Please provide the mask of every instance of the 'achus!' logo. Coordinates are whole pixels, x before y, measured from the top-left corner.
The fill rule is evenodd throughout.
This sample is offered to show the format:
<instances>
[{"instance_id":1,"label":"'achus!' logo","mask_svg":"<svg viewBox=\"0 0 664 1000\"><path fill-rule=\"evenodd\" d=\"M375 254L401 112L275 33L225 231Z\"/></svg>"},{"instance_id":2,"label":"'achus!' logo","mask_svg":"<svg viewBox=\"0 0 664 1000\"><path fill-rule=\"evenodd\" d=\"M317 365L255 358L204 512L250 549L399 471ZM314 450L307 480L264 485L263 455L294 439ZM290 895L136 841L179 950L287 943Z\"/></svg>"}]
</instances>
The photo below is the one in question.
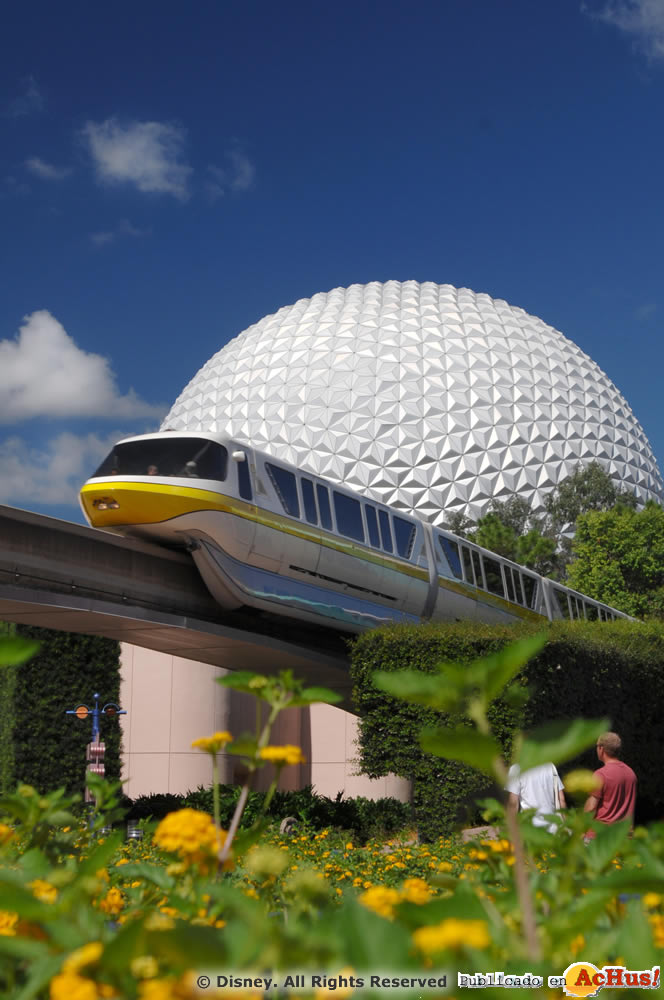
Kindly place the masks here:
<instances>
[{"instance_id":1,"label":"'achus!' logo","mask_svg":"<svg viewBox=\"0 0 664 1000\"><path fill-rule=\"evenodd\" d=\"M657 989L660 985L660 966L645 970L628 970L622 966L605 966L600 970L591 963L577 962L565 969L563 991L569 997L583 998L596 996L603 987L622 988Z\"/></svg>"}]
</instances>

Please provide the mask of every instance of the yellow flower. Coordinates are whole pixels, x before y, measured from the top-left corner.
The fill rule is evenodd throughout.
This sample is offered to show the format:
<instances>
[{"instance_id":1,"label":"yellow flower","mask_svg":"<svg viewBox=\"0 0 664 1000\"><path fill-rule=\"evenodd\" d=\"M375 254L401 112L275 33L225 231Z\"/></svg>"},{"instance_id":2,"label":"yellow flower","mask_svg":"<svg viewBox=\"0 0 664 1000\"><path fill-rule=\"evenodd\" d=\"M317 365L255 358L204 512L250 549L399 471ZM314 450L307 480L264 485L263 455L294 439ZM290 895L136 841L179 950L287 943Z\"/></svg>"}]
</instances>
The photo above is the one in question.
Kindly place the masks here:
<instances>
[{"instance_id":1,"label":"yellow flower","mask_svg":"<svg viewBox=\"0 0 664 1000\"><path fill-rule=\"evenodd\" d=\"M442 861L438 865L438 870L441 872L449 872L453 870L453 866L450 862Z\"/></svg>"},{"instance_id":2,"label":"yellow flower","mask_svg":"<svg viewBox=\"0 0 664 1000\"><path fill-rule=\"evenodd\" d=\"M125 901L122 892L116 887L111 887L104 898L99 901L99 908L108 915L116 916L120 913L124 906Z\"/></svg>"},{"instance_id":3,"label":"yellow flower","mask_svg":"<svg viewBox=\"0 0 664 1000\"><path fill-rule=\"evenodd\" d=\"M199 995L195 990L195 985L193 974L185 973L179 979L169 978L158 979L154 978L145 979L140 982L138 988L138 994L139 1000L192 1000Z\"/></svg>"},{"instance_id":4,"label":"yellow flower","mask_svg":"<svg viewBox=\"0 0 664 1000\"><path fill-rule=\"evenodd\" d=\"M259 756L260 758L274 763L278 765L292 765L306 762L306 759L298 746L288 744L281 746L268 746L259 750Z\"/></svg>"},{"instance_id":5,"label":"yellow flower","mask_svg":"<svg viewBox=\"0 0 664 1000\"><path fill-rule=\"evenodd\" d=\"M11 827L4 823L0 823L0 846L5 844L14 837L14 832Z\"/></svg>"},{"instance_id":6,"label":"yellow flower","mask_svg":"<svg viewBox=\"0 0 664 1000\"><path fill-rule=\"evenodd\" d=\"M572 955L575 956L581 952L585 947L585 938L583 934L578 934L570 943L569 947Z\"/></svg>"},{"instance_id":7,"label":"yellow flower","mask_svg":"<svg viewBox=\"0 0 664 1000\"><path fill-rule=\"evenodd\" d=\"M57 897L57 892L56 888L46 881L41 879L37 879L28 884L30 889L31 887L34 896L40 901L48 903L54 903Z\"/></svg>"},{"instance_id":8,"label":"yellow flower","mask_svg":"<svg viewBox=\"0 0 664 1000\"><path fill-rule=\"evenodd\" d=\"M420 905L429 901L431 897L431 890L428 884L422 879L416 877L405 880L401 888L401 894L403 899L409 902Z\"/></svg>"},{"instance_id":9,"label":"yellow flower","mask_svg":"<svg viewBox=\"0 0 664 1000\"><path fill-rule=\"evenodd\" d=\"M655 946L660 948L664 947L664 916L657 914L649 915L648 919L652 926L653 930L653 939Z\"/></svg>"},{"instance_id":10,"label":"yellow flower","mask_svg":"<svg viewBox=\"0 0 664 1000\"><path fill-rule=\"evenodd\" d=\"M97 941L88 943L70 954L63 964L62 971L68 973L77 974L84 968L97 962L101 956L103 950L103 946L101 942Z\"/></svg>"},{"instance_id":11,"label":"yellow flower","mask_svg":"<svg viewBox=\"0 0 664 1000\"><path fill-rule=\"evenodd\" d=\"M98 1000L98 992L95 983L91 980L70 972L64 972L53 977L50 983L50 1000Z\"/></svg>"},{"instance_id":12,"label":"yellow flower","mask_svg":"<svg viewBox=\"0 0 664 1000\"><path fill-rule=\"evenodd\" d=\"M382 886L374 886L359 896L359 902L367 908L388 919L392 919L394 915L394 908L400 899L400 894L396 889Z\"/></svg>"},{"instance_id":13,"label":"yellow flower","mask_svg":"<svg viewBox=\"0 0 664 1000\"><path fill-rule=\"evenodd\" d=\"M116 867L119 866L125 865L130 863L130 860L127 858L122 858L116 862Z\"/></svg>"},{"instance_id":14,"label":"yellow flower","mask_svg":"<svg viewBox=\"0 0 664 1000\"><path fill-rule=\"evenodd\" d=\"M158 973L158 961L151 955L144 955L132 959L130 963L130 970L135 979L148 979L155 978Z\"/></svg>"},{"instance_id":15,"label":"yellow flower","mask_svg":"<svg viewBox=\"0 0 664 1000\"><path fill-rule=\"evenodd\" d=\"M418 949L426 955L431 955L446 950L459 950L463 948L470 948L481 949L487 947L490 942L487 924L485 920L468 920L449 918L434 926L420 927L413 932L413 940Z\"/></svg>"},{"instance_id":16,"label":"yellow flower","mask_svg":"<svg viewBox=\"0 0 664 1000\"><path fill-rule=\"evenodd\" d=\"M576 794L591 795L598 790L598 780L592 771L585 769L577 769L570 772L565 776L564 781L565 791L572 795Z\"/></svg>"},{"instance_id":17,"label":"yellow flower","mask_svg":"<svg viewBox=\"0 0 664 1000\"><path fill-rule=\"evenodd\" d=\"M179 854L183 861L197 865L202 869L208 865L222 847L226 837L226 831L217 830L211 815L190 808L186 808L169 814L159 823L153 838L156 845L166 851Z\"/></svg>"},{"instance_id":18,"label":"yellow flower","mask_svg":"<svg viewBox=\"0 0 664 1000\"><path fill-rule=\"evenodd\" d=\"M0 910L0 935L7 936L15 936L16 932L16 926L18 919L18 914L11 912Z\"/></svg>"},{"instance_id":19,"label":"yellow flower","mask_svg":"<svg viewBox=\"0 0 664 1000\"><path fill-rule=\"evenodd\" d=\"M205 737L194 740L191 745L192 747L214 755L220 752L226 744L231 743L233 738L230 732L226 731L218 731L210 737Z\"/></svg>"},{"instance_id":20,"label":"yellow flower","mask_svg":"<svg viewBox=\"0 0 664 1000\"><path fill-rule=\"evenodd\" d=\"M653 909L657 907L662 901L664 897L657 893L649 892L643 895L642 901L644 906L649 909Z\"/></svg>"}]
</instances>

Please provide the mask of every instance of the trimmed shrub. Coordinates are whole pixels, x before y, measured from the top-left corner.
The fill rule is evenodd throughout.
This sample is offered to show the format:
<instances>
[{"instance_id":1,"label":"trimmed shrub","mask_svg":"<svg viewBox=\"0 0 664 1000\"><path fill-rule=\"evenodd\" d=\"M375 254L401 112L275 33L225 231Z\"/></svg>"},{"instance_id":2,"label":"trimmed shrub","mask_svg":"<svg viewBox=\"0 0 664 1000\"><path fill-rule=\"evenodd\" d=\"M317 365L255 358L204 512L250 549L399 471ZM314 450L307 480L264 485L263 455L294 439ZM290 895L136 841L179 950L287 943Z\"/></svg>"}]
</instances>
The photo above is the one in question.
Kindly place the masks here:
<instances>
[{"instance_id":1,"label":"trimmed shrub","mask_svg":"<svg viewBox=\"0 0 664 1000\"><path fill-rule=\"evenodd\" d=\"M319 795L309 786L298 791L276 791L266 814L276 823L291 815L312 829L334 828L345 831L361 844L373 838L390 836L412 826L413 817L410 805L389 797L373 801L362 797L345 799L341 794L334 799ZM141 796L129 804L127 819L134 821L151 817L157 820L174 811L188 807L213 814L212 788L201 787L185 795L157 794ZM220 820L223 827L228 828L241 790L239 786L220 785ZM241 823L242 828L248 828L260 816L265 796L264 792L250 792Z\"/></svg>"},{"instance_id":2,"label":"trimmed shrub","mask_svg":"<svg viewBox=\"0 0 664 1000\"><path fill-rule=\"evenodd\" d=\"M541 653L528 664L514 683L528 688L528 700L520 711L498 699L491 708L492 726L508 758L514 729L559 719L608 717L623 739L624 757L640 778L636 820L643 822L664 814L664 790L660 778L659 746L664 695L664 626L619 621L611 623L557 622L545 627L549 639ZM449 625L395 626L366 633L353 643L351 671L354 683L354 700L360 716L359 762L363 772L374 778L393 772L412 781L415 813L420 834L427 840L447 834L461 826L482 822L474 803L478 796L500 792L470 767L422 753L417 736L424 725L441 722L441 714L399 701L375 689L371 677L375 670L417 669L432 672L440 662L468 663L521 637L543 631L540 626L527 624L514 627L462 623ZM568 765L596 768L600 765L592 751Z\"/></svg>"},{"instance_id":3,"label":"trimmed shrub","mask_svg":"<svg viewBox=\"0 0 664 1000\"><path fill-rule=\"evenodd\" d=\"M100 694L100 707L108 701L119 703L120 676L119 643L112 639L18 625L15 634L42 642L40 651L31 659L16 669L13 696L13 779L33 786L43 793L64 787L68 794L83 792L86 767L86 745L91 739L91 719L80 720L65 713L83 703L93 708L95 691ZM120 729L118 720L102 717L100 727L102 739L106 744L105 765L107 778L118 781L120 775Z\"/></svg>"}]
</instances>

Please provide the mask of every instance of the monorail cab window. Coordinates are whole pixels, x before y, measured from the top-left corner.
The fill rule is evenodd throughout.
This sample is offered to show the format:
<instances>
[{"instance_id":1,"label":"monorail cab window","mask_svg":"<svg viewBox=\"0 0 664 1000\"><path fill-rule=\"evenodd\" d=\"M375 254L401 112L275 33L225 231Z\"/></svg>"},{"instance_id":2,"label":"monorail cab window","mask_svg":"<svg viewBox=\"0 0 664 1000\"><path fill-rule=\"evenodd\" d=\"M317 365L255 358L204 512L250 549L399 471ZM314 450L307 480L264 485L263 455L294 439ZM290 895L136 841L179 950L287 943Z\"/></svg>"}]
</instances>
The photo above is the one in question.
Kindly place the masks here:
<instances>
[{"instance_id":1,"label":"monorail cab window","mask_svg":"<svg viewBox=\"0 0 664 1000\"><path fill-rule=\"evenodd\" d=\"M216 442L198 438L177 437L170 435L166 438L144 439L117 444L95 472L93 478L112 476L141 476L152 475L162 478L225 481L228 467L228 452L224 446Z\"/></svg>"}]
</instances>

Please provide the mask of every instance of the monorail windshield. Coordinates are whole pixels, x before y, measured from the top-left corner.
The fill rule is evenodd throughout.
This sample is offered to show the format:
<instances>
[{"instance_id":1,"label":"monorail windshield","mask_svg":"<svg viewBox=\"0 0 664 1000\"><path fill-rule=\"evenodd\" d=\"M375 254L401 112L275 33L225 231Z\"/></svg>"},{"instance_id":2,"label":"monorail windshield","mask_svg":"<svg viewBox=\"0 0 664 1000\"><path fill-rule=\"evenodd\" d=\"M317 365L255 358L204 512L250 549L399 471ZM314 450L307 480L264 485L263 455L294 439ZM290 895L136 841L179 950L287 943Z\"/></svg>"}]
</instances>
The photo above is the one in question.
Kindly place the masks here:
<instances>
[{"instance_id":1,"label":"monorail windshield","mask_svg":"<svg viewBox=\"0 0 664 1000\"><path fill-rule=\"evenodd\" d=\"M227 475L228 457L227 449L219 443L199 438L172 438L167 439L146 439L117 444L95 472L93 478L120 475L142 476L153 475L162 478L186 478L224 481Z\"/></svg>"}]
</instances>

